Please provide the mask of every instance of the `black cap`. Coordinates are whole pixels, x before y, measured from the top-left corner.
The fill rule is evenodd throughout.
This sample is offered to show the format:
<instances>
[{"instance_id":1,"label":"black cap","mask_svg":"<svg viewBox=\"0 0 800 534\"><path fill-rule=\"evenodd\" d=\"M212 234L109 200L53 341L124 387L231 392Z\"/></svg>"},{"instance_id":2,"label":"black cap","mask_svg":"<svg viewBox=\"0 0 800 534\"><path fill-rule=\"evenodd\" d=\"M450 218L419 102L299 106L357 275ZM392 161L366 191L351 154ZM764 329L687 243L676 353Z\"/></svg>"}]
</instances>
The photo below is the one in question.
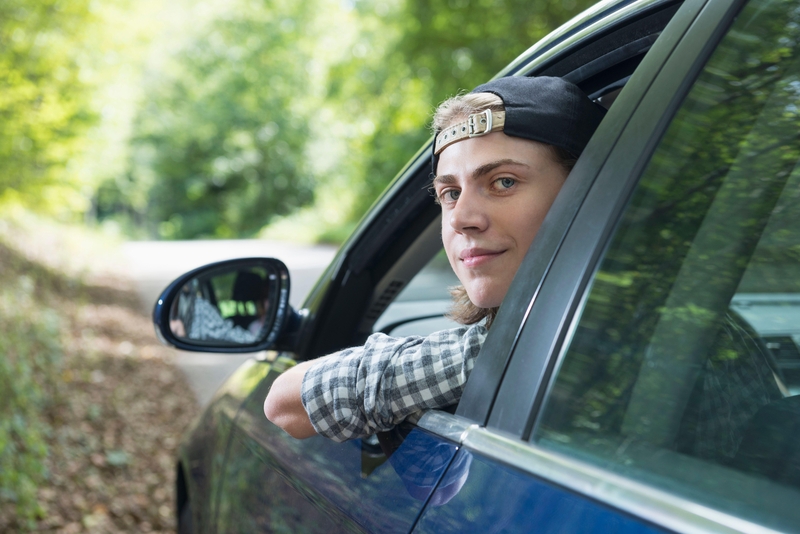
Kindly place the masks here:
<instances>
[{"instance_id":1,"label":"black cap","mask_svg":"<svg viewBox=\"0 0 800 534\"><path fill-rule=\"evenodd\" d=\"M575 85L558 77L503 77L476 87L471 93L493 93L502 99L505 109L505 120L502 131L507 135L533 140L562 148L577 158L580 155L605 114L605 108L593 102ZM435 174L438 161L438 157L434 154L432 163Z\"/></svg>"}]
</instances>

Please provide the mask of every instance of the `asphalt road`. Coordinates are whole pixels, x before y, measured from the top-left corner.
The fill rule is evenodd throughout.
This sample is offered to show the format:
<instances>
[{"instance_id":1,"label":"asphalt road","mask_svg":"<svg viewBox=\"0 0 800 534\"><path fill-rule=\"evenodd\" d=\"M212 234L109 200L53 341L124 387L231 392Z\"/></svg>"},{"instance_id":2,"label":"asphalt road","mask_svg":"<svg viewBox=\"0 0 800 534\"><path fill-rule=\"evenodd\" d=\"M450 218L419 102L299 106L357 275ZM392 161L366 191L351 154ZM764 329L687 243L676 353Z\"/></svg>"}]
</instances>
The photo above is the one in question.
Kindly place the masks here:
<instances>
[{"instance_id":1,"label":"asphalt road","mask_svg":"<svg viewBox=\"0 0 800 534\"><path fill-rule=\"evenodd\" d=\"M214 240L216 241L128 242L123 248L129 272L136 282L144 312L150 313L161 291L176 277L191 269L216 261L246 257L273 257L282 260L288 267L291 279L290 302L295 308L299 308L312 287L334 256L336 248L328 246L308 246L283 242L260 240ZM213 394L229 375L243 362L253 355L246 354L212 354L175 351L177 365L187 376L201 406L207 404Z\"/></svg>"}]
</instances>

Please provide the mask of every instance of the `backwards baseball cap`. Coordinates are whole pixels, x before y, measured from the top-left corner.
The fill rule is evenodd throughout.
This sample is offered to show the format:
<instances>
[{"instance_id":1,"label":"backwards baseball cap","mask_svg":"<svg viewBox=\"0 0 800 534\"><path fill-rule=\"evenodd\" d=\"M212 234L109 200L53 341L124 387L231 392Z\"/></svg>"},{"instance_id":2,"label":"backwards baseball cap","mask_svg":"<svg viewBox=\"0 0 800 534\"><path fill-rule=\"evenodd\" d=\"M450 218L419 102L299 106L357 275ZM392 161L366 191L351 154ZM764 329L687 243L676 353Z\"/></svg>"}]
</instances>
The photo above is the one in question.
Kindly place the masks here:
<instances>
[{"instance_id":1,"label":"backwards baseball cap","mask_svg":"<svg viewBox=\"0 0 800 534\"><path fill-rule=\"evenodd\" d=\"M447 146L465 139L482 136L495 131L502 131L507 135L533 140L562 148L575 157L580 155L605 114L605 108L591 101L576 85L557 77L503 77L476 87L471 93L493 93L503 101L505 112L487 110L470 115L467 120L436 132L432 157L433 171L435 175L438 162L438 156Z\"/></svg>"}]
</instances>

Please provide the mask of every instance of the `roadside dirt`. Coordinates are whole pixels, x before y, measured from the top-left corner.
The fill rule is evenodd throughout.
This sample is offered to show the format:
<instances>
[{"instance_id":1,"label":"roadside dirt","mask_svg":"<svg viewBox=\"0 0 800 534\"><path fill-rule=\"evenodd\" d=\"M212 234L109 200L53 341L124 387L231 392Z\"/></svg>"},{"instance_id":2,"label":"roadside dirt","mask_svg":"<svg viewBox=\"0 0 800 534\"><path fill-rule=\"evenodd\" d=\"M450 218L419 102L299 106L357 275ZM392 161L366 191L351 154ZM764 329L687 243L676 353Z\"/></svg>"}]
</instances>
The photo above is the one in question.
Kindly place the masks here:
<instances>
[{"instance_id":1,"label":"roadside dirt","mask_svg":"<svg viewBox=\"0 0 800 534\"><path fill-rule=\"evenodd\" d=\"M50 440L49 483L38 491L40 500L47 511L39 526L40 530L63 533L150 532L173 532L175 528L174 506L175 452L181 435L197 412L195 398L183 376L172 364L170 352L158 344L153 333L152 323L140 313L135 294L123 292L128 298L122 301L100 304L92 302L63 304L71 323L64 341L65 350L63 372L52 417L54 432Z\"/></svg>"},{"instance_id":2,"label":"roadside dirt","mask_svg":"<svg viewBox=\"0 0 800 534\"><path fill-rule=\"evenodd\" d=\"M174 366L172 352L157 342L150 319L142 313L140 302L131 282L121 275L91 273L76 280L53 265L45 265L32 255L3 245L0 249L0 263L6 271L11 264L19 279L34 279L39 299L61 317L61 344L63 352L59 373L50 385L48 408L44 414L52 429L48 438L47 479L37 491L43 513L34 526L35 531L60 533L175 532L175 457L180 438L198 411L195 397L182 373ZM0 517L0 531L18 532L23 526L15 525L14 518Z\"/></svg>"}]
</instances>

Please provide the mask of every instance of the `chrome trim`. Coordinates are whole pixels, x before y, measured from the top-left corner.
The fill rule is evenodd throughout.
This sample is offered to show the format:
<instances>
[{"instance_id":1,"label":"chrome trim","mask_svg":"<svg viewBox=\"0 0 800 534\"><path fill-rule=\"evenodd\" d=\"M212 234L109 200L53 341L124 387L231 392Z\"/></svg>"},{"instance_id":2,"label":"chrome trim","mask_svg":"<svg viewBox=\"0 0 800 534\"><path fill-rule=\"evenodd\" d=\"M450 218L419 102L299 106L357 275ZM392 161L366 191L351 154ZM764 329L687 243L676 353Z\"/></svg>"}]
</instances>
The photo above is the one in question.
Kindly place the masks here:
<instances>
[{"instance_id":1,"label":"chrome trim","mask_svg":"<svg viewBox=\"0 0 800 534\"><path fill-rule=\"evenodd\" d=\"M477 424L470 420L462 417L435 410L430 410L423 413L417 424L418 427L431 432L439 436L454 442L461 444L468 431L472 428L477 428Z\"/></svg>"},{"instance_id":2,"label":"chrome trim","mask_svg":"<svg viewBox=\"0 0 800 534\"><path fill-rule=\"evenodd\" d=\"M776 534L777 531L713 509L566 456L473 425L467 429L462 442L464 448L557 484L593 499L629 513L636 517L677 532L692 533L720 532L725 533Z\"/></svg>"},{"instance_id":3,"label":"chrome trim","mask_svg":"<svg viewBox=\"0 0 800 534\"><path fill-rule=\"evenodd\" d=\"M634 13L655 5L666 2L666 0L641 0L628 3L630 0L609 0L596 4L565 23L532 46L521 54L506 67L497 74L496 78L506 76L510 71L514 71L522 66L527 67L518 74L523 75L529 72L534 66L538 65L592 34L597 32L598 28L607 26Z\"/></svg>"}]
</instances>

